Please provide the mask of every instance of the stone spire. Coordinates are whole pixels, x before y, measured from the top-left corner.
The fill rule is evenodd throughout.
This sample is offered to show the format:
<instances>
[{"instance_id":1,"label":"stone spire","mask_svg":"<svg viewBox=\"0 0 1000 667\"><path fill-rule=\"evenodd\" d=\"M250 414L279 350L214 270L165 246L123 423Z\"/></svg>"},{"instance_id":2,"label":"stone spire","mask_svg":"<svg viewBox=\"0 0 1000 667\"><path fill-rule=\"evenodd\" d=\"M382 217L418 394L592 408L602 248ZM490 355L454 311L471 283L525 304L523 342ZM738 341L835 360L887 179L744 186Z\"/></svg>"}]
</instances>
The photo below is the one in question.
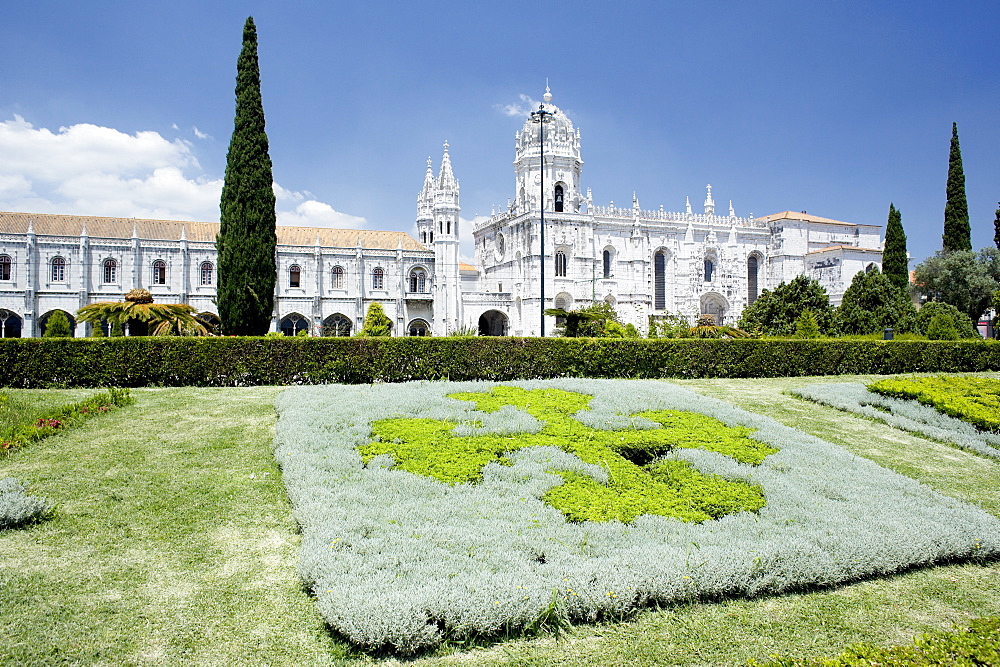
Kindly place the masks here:
<instances>
[{"instance_id":1,"label":"stone spire","mask_svg":"<svg viewBox=\"0 0 1000 667\"><path fill-rule=\"evenodd\" d=\"M704 209L705 215L709 216L714 215L715 205L714 200L712 196L712 187L710 184L706 186L707 188L707 195L704 204Z\"/></svg>"},{"instance_id":2,"label":"stone spire","mask_svg":"<svg viewBox=\"0 0 1000 667\"><path fill-rule=\"evenodd\" d=\"M729 216L731 217L735 217L735 213L734 208L731 200L730 199L729 204Z\"/></svg>"},{"instance_id":3,"label":"stone spire","mask_svg":"<svg viewBox=\"0 0 1000 667\"><path fill-rule=\"evenodd\" d=\"M693 213L692 206L690 202L690 198L686 196L686 214L688 215L692 215Z\"/></svg>"},{"instance_id":4,"label":"stone spire","mask_svg":"<svg viewBox=\"0 0 1000 667\"><path fill-rule=\"evenodd\" d=\"M437 182L437 188L442 190L445 189L451 190L457 188L457 183L452 170L449 153L449 145L446 140L444 144L444 149L441 166Z\"/></svg>"}]
</instances>

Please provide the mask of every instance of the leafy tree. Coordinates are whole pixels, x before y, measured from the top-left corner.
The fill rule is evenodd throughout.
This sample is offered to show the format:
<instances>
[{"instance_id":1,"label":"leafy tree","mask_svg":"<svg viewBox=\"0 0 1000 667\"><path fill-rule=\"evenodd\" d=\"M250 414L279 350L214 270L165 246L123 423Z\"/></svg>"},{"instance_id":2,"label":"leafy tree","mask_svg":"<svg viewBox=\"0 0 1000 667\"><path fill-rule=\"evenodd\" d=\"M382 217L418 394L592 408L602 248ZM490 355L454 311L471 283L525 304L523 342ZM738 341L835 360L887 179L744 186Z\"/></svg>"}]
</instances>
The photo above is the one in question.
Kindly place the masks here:
<instances>
[{"instance_id":1,"label":"leafy tree","mask_svg":"<svg viewBox=\"0 0 1000 667\"><path fill-rule=\"evenodd\" d=\"M957 340L959 335L952 321L946 315L940 314L935 314L930 320L926 334L927 338L931 340Z\"/></svg>"},{"instance_id":2,"label":"leafy tree","mask_svg":"<svg viewBox=\"0 0 1000 667\"><path fill-rule=\"evenodd\" d=\"M654 317L650 315L648 335L649 338L683 338L689 335L690 327L689 323L681 316L665 312L663 315Z\"/></svg>"},{"instance_id":3,"label":"leafy tree","mask_svg":"<svg viewBox=\"0 0 1000 667\"><path fill-rule=\"evenodd\" d=\"M105 320L112 323L112 336L121 336L123 325L131 320L146 323L152 335L208 335L207 329L194 315L196 311L192 306L185 304L155 304L151 293L144 289L134 289L125 294L125 302L99 302L80 308L77 314L80 321L95 323L100 329L100 323Z\"/></svg>"},{"instance_id":4,"label":"leafy tree","mask_svg":"<svg viewBox=\"0 0 1000 667\"><path fill-rule=\"evenodd\" d=\"M45 330L42 337L46 338L61 337L71 337L70 324L66 314L60 310L55 310L49 317L46 322Z\"/></svg>"},{"instance_id":5,"label":"leafy tree","mask_svg":"<svg viewBox=\"0 0 1000 667\"><path fill-rule=\"evenodd\" d=\"M795 324L802 312L808 308L815 314L821 333L832 333L835 327L833 309L829 302L829 298L824 288L814 279L803 276L798 276L787 284L782 282L773 290L763 290L758 298L744 311L737 325L739 329L753 333L760 333L766 335L792 335L795 331Z\"/></svg>"},{"instance_id":6,"label":"leafy tree","mask_svg":"<svg viewBox=\"0 0 1000 667\"><path fill-rule=\"evenodd\" d=\"M862 334L879 333L889 326L898 332L908 332L913 330L915 325L916 309L907 293L893 284L888 277L881 273L877 267L873 267L870 271L858 273L844 294L840 307L836 310L836 321L841 334Z\"/></svg>"},{"instance_id":7,"label":"leafy tree","mask_svg":"<svg viewBox=\"0 0 1000 667\"><path fill-rule=\"evenodd\" d=\"M232 335L264 335L270 327L276 278L275 252L276 246L276 219L271 160L269 156L261 94L256 31L253 20L250 16L244 25L242 49L237 64L235 125L228 151L225 177L221 200L220 230L216 240L218 255L218 281L217 300L223 332Z\"/></svg>"},{"instance_id":8,"label":"leafy tree","mask_svg":"<svg viewBox=\"0 0 1000 667\"><path fill-rule=\"evenodd\" d=\"M914 332L930 337L929 328L931 320L939 316L947 320L955 331L958 338L979 338L979 334L973 323L966 314L949 304L941 302L927 302L917 311Z\"/></svg>"},{"instance_id":9,"label":"leafy tree","mask_svg":"<svg viewBox=\"0 0 1000 667\"><path fill-rule=\"evenodd\" d=\"M953 127L950 149L948 175L946 189L946 203L944 217L943 252L959 250L971 251L971 232L965 186L965 180L956 122Z\"/></svg>"},{"instance_id":10,"label":"leafy tree","mask_svg":"<svg viewBox=\"0 0 1000 667\"><path fill-rule=\"evenodd\" d=\"M821 336L818 322L815 315L812 310L806 309L801 314L795 324L795 336L799 338L817 338Z\"/></svg>"},{"instance_id":11,"label":"leafy tree","mask_svg":"<svg viewBox=\"0 0 1000 667\"><path fill-rule=\"evenodd\" d=\"M379 302L372 302L367 310L362 329L359 335L363 336L384 337L389 336L391 331L391 321L386 314L382 306Z\"/></svg>"},{"instance_id":12,"label":"leafy tree","mask_svg":"<svg viewBox=\"0 0 1000 667\"><path fill-rule=\"evenodd\" d=\"M883 257L883 271L893 284L902 289L906 289L909 284L909 275L905 233L901 221L901 213L891 202L885 234Z\"/></svg>"},{"instance_id":13,"label":"leafy tree","mask_svg":"<svg viewBox=\"0 0 1000 667\"><path fill-rule=\"evenodd\" d=\"M98 338L99 337L106 337L106 333L103 321L98 321L93 323L92 332L92 337Z\"/></svg>"},{"instance_id":14,"label":"leafy tree","mask_svg":"<svg viewBox=\"0 0 1000 667\"><path fill-rule=\"evenodd\" d=\"M1000 287L1000 251L989 246L978 253L966 250L947 252L939 251L915 267L914 274L915 289L931 301L938 301L952 305L975 322L991 305L993 292Z\"/></svg>"}]
</instances>

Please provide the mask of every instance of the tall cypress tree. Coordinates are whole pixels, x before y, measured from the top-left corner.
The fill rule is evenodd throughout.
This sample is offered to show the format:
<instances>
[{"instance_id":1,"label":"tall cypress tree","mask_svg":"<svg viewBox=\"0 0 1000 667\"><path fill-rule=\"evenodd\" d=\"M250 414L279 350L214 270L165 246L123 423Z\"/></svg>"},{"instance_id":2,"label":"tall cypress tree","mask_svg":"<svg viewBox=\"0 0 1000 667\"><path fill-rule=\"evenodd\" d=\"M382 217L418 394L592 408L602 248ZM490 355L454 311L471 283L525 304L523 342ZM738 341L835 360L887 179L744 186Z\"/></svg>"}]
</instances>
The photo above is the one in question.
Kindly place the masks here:
<instances>
[{"instance_id":1,"label":"tall cypress tree","mask_svg":"<svg viewBox=\"0 0 1000 667\"><path fill-rule=\"evenodd\" d=\"M943 250L947 252L955 250L971 250L971 232L965 186L965 180L957 129L957 123L953 123L953 129L950 147L949 166L946 190L947 196L944 217Z\"/></svg>"},{"instance_id":2,"label":"tall cypress tree","mask_svg":"<svg viewBox=\"0 0 1000 667\"><path fill-rule=\"evenodd\" d=\"M994 239L995 244L998 249L1000 249L1000 202L998 202L998 208L995 213L994 230L995 230Z\"/></svg>"},{"instance_id":3,"label":"tall cypress tree","mask_svg":"<svg viewBox=\"0 0 1000 667\"><path fill-rule=\"evenodd\" d=\"M272 163L269 156L261 94L256 31L253 20L250 16L244 25L242 49L237 64L235 125L228 152L225 178L220 205L221 213L219 234L216 240L218 255L218 279L217 302L223 333L233 335L263 335L270 328L276 278L276 223L275 198L272 187Z\"/></svg>"},{"instance_id":4,"label":"tall cypress tree","mask_svg":"<svg viewBox=\"0 0 1000 667\"><path fill-rule=\"evenodd\" d=\"M901 213L890 203L883 253L883 273L895 286L904 289L908 286L909 276L905 233L901 221Z\"/></svg>"}]
</instances>

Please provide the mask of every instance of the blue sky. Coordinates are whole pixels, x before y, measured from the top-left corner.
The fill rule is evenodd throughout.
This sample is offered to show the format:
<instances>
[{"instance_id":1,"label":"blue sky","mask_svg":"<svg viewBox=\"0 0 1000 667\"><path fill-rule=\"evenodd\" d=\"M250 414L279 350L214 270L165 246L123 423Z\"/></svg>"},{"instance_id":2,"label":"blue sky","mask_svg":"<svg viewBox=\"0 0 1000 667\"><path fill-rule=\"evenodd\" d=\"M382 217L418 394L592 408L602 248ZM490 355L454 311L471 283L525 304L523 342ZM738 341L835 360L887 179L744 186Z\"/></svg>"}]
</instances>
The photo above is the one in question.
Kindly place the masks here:
<instances>
[{"instance_id":1,"label":"blue sky","mask_svg":"<svg viewBox=\"0 0 1000 667\"><path fill-rule=\"evenodd\" d=\"M524 120L510 111L540 98L548 76L555 99L582 132L583 180L598 204L629 204L634 190L643 208L682 210L687 195L698 210L709 182L720 209L732 199L738 216L793 210L853 222L884 225L890 201L901 209L911 255L919 260L940 248L951 122L959 123L975 248L992 243L994 212L1000 199L1000 60L996 55L1000 2L578 2L572 3L372 2L294 2L8 3L0 33L0 210L217 220L217 201L233 119L235 69L244 18L252 14L258 27L263 96L282 223L413 231L415 203L428 155L437 169L445 139L462 189L462 216L470 220L513 196L513 136Z\"/></svg>"}]
</instances>

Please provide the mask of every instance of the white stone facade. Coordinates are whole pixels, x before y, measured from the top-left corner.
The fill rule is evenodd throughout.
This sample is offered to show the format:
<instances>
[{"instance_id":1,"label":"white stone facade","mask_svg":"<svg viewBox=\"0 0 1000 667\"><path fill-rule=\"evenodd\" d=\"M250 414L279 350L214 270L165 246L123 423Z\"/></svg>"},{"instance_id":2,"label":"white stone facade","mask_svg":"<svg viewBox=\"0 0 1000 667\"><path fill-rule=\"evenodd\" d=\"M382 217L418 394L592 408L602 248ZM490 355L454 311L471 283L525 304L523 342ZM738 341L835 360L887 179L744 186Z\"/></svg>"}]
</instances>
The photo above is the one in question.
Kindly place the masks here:
<instances>
[{"instance_id":1,"label":"white stone facade","mask_svg":"<svg viewBox=\"0 0 1000 667\"><path fill-rule=\"evenodd\" d=\"M358 332L369 304L380 302L393 323L393 335L443 335L472 328L489 335L539 336L544 308L574 309L602 301L612 304L622 320L646 332L651 315L678 314L693 322L701 314L712 314L719 323L732 324L761 291L804 274L821 281L836 306L856 273L881 262L880 226L839 222L802 213L786 212L760 218L736 216L731 202L727 214L717 213L710 185L700 213L687 202L684 212L642 209L635 195L629 207L595 206L591 190L582 188L581 134L545 91L544 172L540 148L542 125L529 119L515 136L514 194L506 209L479 223L473 231L476 266L460 263L460 194L446 143L437 178L429 161L417 203L417 239L400 232L278 227L277 280L272 330L290 333L305 329L314 335L346 335ZM188 303L210 316L215 314L217 224L0 212L0 336L41 336L48 315L59 309L72 316L81 306L100 301L120 301L130 288L148 288L159 303ZM553 332L556 318L544 317L544 334ZM75 336L89 335L90 329L73 321ZM544 254L543 250L540 199L544 190Z\"/></svg>"}]
</instances>

